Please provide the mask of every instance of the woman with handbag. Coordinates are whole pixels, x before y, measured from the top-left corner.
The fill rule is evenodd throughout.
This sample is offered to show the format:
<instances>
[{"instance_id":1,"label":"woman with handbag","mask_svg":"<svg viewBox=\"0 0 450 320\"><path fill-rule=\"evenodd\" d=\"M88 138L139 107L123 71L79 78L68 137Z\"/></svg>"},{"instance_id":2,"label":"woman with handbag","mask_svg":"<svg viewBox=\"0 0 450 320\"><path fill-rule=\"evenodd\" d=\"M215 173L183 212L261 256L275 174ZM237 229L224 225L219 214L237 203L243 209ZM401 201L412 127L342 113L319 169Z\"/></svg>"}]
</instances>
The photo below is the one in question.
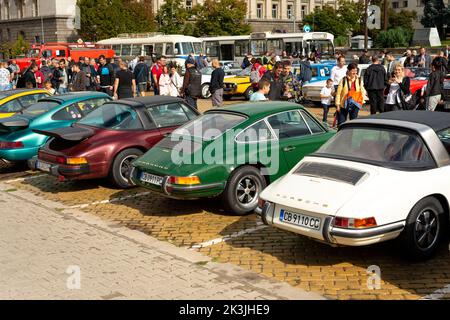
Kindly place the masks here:
<instances>
[{"instance_id":1,"label":"woman with handbag","mask_svg":"<svg viewBox=\"0 0 450 320\"><path fill-rule=\"evenodd\" d=\"M404 66L400 63L395 63L394 70L388 82L387 91L387 96L385 106L385 112L409 109L407 106L411 98L410 85L410 78L404 75Z\"/></svg>"},{"instance_id":2,"label":"woman with handbag","mask_svg":"<svg viewBox=\"0 0 450 320\"><path fill-rule=\"evenodd\" d=\"M350 63L347 68L347 74L339 83L335 100L338 123L338 126L345 122L348 116L352 120L358 117L358 114L364 103L364 97L366 94L362 79L358 75L358 68L356 63Z\"/></svg>"}]
</instances>

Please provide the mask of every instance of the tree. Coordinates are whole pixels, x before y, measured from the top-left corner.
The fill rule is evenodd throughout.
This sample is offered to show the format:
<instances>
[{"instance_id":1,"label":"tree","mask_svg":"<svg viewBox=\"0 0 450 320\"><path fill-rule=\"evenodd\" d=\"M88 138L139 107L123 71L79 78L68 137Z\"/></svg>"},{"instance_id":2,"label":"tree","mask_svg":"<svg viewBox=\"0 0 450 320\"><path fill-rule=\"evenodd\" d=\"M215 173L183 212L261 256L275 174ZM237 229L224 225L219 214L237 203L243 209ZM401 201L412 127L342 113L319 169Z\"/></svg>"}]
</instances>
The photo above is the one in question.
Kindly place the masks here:
<instances>
[{"instance_id":1,"label":"tree","mask_svg":"<svg viewBox=\"0 0 450 320\"><path fill-rule=\"evenodd\" d=\"M81 29L78 33L87 41L97 40L114 37L121 33L132 33L149 32L155 30L153 15L151 11L151 7L148 0L138 2L129 0L78 0L78 5L81 11Z\"/></svg>"},{"instance_id":2,"label":"tree","mask_svg":"<svg viewBox=\"0 0 450 320\"><path fill-rule=\"evenodd\" d=\"M159 27L159 31L166 34L183 34L188 35L192 33L192 29L191 25L187 22L191 15L191 12L186 9L183 4L183 0L166 0L164 4L160 7L156 17Z\"/></svg>"},{"instance_id":3,"label":"tree","mask_svg":"<svg viewBox=\"0 0 450 320\"><path fill-rule=\"evenodd\" d=\"M392 28L385 31L381 31L378 35L375 40L375 46L382 48L391 48L404 47L408 46L409 42L408 35L405 29L401 27Z\"/></svg>"},{"instance_id":4,"label":"tree","mask_svg":"<svg viewBox=\"0 0 450 320\"><path fill-rule=\"evenodd\" d=\"M450 5L447 7L445 7L443 0L425 0L425 5L422 19L421 20L422 25L427 28L436 27L441 37L445 37L444 32L444 24L447 24L450 18Z\"/></svg>"},{"instance_id":5,"label":"tree","mask_svg":"<svg viewBox=\"0 0 450 320\"><path fill-rule=\"evenodd\" d=\"M19 56L25 54L30 48L30 47L29 43L25 41L24 37L20 34L19 34L17 39L11 46L11 53L13 57Z\"/></svg>"},{"instance_id":6,"label":"tree","mask_svg":"<svg viewBox=\"0 0 450 320\"><path fill-rule=\"evenodd\" d=\"M248 34L251 32L251 28L249 24L245 22L247 7L246 1L240 0L220 0L216 1L210 0L205 0L203 5L198 5L193 8L193 14L195 18L194 34L195 36L216 35L237 35Z\"/></svg>"}]
</instances>

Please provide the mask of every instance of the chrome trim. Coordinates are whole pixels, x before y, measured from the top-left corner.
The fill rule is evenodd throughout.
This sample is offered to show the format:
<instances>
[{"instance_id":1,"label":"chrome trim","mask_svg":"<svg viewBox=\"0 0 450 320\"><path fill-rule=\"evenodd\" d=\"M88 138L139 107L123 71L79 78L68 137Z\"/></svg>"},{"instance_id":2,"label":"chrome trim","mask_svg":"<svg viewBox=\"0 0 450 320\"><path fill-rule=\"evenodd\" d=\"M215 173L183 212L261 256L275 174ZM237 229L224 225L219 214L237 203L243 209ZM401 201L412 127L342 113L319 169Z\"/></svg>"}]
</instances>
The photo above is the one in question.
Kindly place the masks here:
<instances>
[{"instance_id":1,"label":"chrome trim","mask_svg":"<svg viewBox=\"0 0 450 320\"><path fill-rule=\"evenodd\" d=\"M257 206L254 211L257 216L262 217L262 209L258 206Z\"/></svg>"},{"instance_id":2,"label":"chrome trim","mask_svg":"<svg viewBox=\"0 0 450 320\"><path fill-rule=\"evenodd\" d=\"M327 216L324 220L324 224L322 230L322 235L326 242L331 243L335 243L334 238L333 240L330 234L330 230L332 226L332 223L334 218L330 216Z\"/></svg>"},{"instance_id":3,"label":"chrome trim","mask_svg":"<svg viewBox=\"0 0 450 320\"><path fill-rule=\"evenodd\" d=\"M166 194L169 195L167 188L172 188L173 191L194 191L212 189L218 187L220 187L224 184L220 183L216 183L204 185L198 185L182 186L174 185L167 183L166 178L167 178L168 181L168 177L166 177L165 177L163 181L163 189Z\"/></svg>"},{"instance_id":4,"label":"chrome trim","mask_svg":"<svg viewBox=\"0 0 450 320\"><path fill-rule=\"evenodd\" d=\"M272 225L273 223L274 214L275 210L275 204L270 202L266 202L262 210L261 216L262 222L266 225Z\"/></svg>"},{"instance_id":5,"label":"chrome trim","mask_svg":"<svg viewBox=\"0 0 450 320\"><path fill-rule=\"evenodd\" d=\"M403 230L405 225L405 221L402 221L394 223L372 228L364 229L348 229L333 227L330 228L329 235L335 237L340 237L354 239L369 238Z\"/></svg>"},{"instance_id":6,"label":"chrome trim","mask_svg":"<svg viewBox=\"0 0 450 320\"><path fill-rule=\"evenodd\" d=\"M417 123L405 121L398 120L380 119L354 119L343 124L342 127L352 126L356 124L361 124L376 125L376 126L383 125L404 128L418 132L424 141L425 144L428 148L438 167L446 166L450 164L450 156L449 154L433 129L425 125Z\"/></svg>"},{"instance_id":7,"label":"chrome trim","mask_svg":"<svg viewBox=\"0 0 450 320\"><path fill-rule=\"evenodd\" d=\"M165 194L168 196L170 196L170 194L168 190L167 189L168 182L169 180L169 176L164 176L166 177L163 177L162 185L161 186L164 193Z\"/></svg>"}]
</instances>

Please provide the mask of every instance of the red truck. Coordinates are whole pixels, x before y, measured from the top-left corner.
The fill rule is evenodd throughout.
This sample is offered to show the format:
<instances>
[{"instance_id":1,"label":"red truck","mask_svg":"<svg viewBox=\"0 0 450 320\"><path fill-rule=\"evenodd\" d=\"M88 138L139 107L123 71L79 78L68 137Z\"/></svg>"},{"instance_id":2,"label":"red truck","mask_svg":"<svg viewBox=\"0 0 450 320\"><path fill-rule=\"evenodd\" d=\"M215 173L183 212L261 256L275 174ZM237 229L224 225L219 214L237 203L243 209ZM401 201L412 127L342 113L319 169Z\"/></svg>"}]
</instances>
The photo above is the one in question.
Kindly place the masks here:
<instances>
[{"instance_id":1,"label":"red truck","mask_svg":"<svg viewBox=\"0 0 450 320\"><path fill-rule=\"evenodd\" d=\"M66 59L70 56L73 61L78 61L82 57L97 58L101 55L103 55L107 58L113 58L115 54L114 50L100 47L95 44L89 43L77 44L79 43L47 43L45 44L33 44L26 57L14 59L17 63L21 71L29 67L31 63L31 60L35 60L40 67L42 60L55 58L58 59Z\"/></svg>"}]
</instances>

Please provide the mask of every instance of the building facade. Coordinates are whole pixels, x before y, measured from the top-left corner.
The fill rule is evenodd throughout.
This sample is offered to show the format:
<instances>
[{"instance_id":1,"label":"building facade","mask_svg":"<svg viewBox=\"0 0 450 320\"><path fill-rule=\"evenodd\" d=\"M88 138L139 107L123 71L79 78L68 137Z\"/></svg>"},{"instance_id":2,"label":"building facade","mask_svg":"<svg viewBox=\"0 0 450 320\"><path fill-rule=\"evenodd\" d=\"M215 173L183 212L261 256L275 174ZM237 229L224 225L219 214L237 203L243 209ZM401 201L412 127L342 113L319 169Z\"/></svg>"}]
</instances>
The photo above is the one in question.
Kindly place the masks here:
<instances>
[{"instance_id":1,"label":"building facade","mask_svg":"<svg viewBox=\"0 0 450 320\"><path fill-rule=\"evenodd\" d=\"M19 35L22 35L26 41L30 43L75 41L77 37L74 27L74 20L76 13L76 0L0 0L0 43L16 41Z\"/></svg>"},{"instance_id":2,"label":"building facade","mask_svg":"<svg viewBox=\"0 0 450 320\"><path fill-rule=\"evenodd\" d=\"M414 21L413 26L415 29L419 28L423 28L423 26L420 22L423 16L423 13L425 5L425 0L390 0L391 6L396 12L400 12L401 10L416 11L417 15L416 21ZM449 0L443 0L444 3L447 7L449 4ZM450 26L450 21L448 21L448 25Z\"/></svg>"}]
</instances>

